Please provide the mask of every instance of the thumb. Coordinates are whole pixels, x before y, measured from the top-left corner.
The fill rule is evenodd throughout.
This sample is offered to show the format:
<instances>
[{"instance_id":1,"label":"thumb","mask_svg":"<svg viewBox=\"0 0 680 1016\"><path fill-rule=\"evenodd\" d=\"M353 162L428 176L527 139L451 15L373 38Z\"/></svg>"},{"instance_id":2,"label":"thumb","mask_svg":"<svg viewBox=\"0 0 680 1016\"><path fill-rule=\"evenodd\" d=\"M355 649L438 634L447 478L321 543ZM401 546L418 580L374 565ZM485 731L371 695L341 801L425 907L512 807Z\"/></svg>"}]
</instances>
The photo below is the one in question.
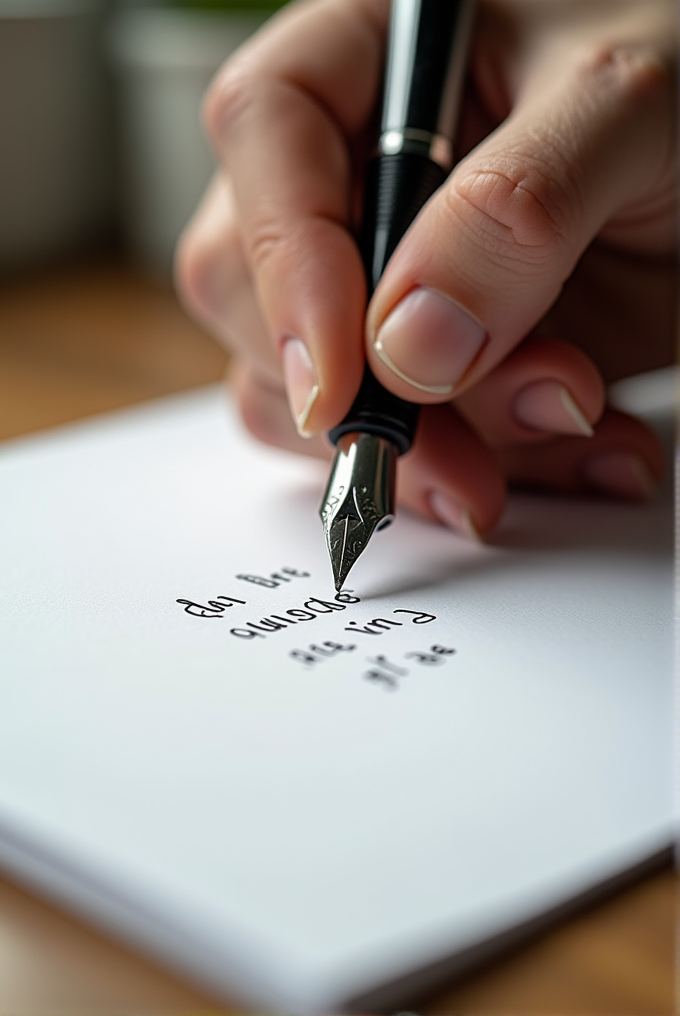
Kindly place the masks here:
<instances>
[{"instance_id":1,"label":"thumb","mask_svg":"<svg viewBox=\"0 0 680 1016\"><path fill-rule=\"evenodd\" d=\"M372 299L367 320L367 355L373 372L384 385L401 397L420 402L439 402L456 395L488 373L534 327L552 305L585 248L617 210L654 189L672 154L671 75L646 52L600 50L594 54L574 56L546 87L545 79L525 86L516 108L504 124L464 159L421 212L395 252Z\"/></svg>"}]
</instances>

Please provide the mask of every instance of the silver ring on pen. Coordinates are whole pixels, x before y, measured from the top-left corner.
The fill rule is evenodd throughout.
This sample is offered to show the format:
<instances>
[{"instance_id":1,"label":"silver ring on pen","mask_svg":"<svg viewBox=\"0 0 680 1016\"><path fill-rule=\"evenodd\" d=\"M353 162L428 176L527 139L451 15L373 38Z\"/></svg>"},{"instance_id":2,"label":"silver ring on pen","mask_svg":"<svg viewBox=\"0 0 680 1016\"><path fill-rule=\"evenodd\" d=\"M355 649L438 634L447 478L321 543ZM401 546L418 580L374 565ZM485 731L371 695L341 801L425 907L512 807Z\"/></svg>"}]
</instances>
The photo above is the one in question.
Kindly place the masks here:
<instances>
[{"instance_id":1,"label":"silver ring on pen","mask_svg":"<svg viewBox=\"0 0 680 1016\"><path fill-rule=\"evenodd\" d=\"M453 167L453 146L451 141L443 135L411 128L404 129L386 129L381 135L378 142L377 150L379 155L394 155L404 153L409 153L421 155L436 163L448 172Z\"/></svg>"}]
</instances>

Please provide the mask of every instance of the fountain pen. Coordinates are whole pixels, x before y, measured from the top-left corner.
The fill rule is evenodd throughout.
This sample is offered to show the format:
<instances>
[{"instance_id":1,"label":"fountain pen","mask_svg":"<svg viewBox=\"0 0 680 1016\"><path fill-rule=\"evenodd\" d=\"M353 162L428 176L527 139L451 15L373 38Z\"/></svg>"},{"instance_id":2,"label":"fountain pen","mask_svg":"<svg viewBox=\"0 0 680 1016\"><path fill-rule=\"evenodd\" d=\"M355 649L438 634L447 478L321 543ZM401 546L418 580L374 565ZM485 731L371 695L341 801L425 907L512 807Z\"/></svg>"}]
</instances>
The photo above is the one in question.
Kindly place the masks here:
<instances>
[{"instance_id":1,"label":"fountain pen","mask_svg":"<svg viewBox=\"0 0 680 1016\"><path fill-rule=\"evenodd\" d=\"M359 242L370 298L396 246L424 204L445 180L454 165L453 140L467 50L471 12L469 0L392 0L380 134L377 149L367 167ZM374 377L367 364L358 394L345 419L328 434L337 450L319 513L325 533L336 589L340 591L353 565L365 549L374 532L393 521L397 458L410 449L416 430L419 407L388 392Z\"/></svg>"}]
</instances>

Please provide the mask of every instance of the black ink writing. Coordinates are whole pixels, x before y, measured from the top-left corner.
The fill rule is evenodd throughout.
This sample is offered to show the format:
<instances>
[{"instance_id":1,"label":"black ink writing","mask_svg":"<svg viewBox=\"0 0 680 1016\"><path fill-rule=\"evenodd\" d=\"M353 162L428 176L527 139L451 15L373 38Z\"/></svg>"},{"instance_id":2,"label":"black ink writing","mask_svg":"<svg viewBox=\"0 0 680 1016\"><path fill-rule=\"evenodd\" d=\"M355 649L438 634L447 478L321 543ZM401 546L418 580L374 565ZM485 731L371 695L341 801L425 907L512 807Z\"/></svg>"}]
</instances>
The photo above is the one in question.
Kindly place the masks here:
<instances>
[{"instance_id":1,"label":"black ink writing","mask_svg":"<svg viewBox=\"0 0 680 1016\"><path fill-rule=\"evenodd\" d=\"M192 616L212 618L221 618L225 610L237 603L243 605L247 601L224 595L220 595L214 600L209 600L207 606L187 599L177 599L176 602L184 606L184 611Z\"/></svg>"},{"instance_id":2,"label":"black ink writing","mask_svg":"<svg viewBox=\"0 0 680 1016\"><path fill-rule=\"evenodd\" d=\"M397 678L408 675L408 669L396 665L388 660L386 656L382 655L378 655L373 658L368 658L367 662L375 664L372 669L364 673L364 678L368 680L382 683L388 690L396 690L398 686Z\"/></svg>"},{"instance_id":3,"label":"black ink writing","mask_svg":"<svg viewBox=\"0 0 680 1016\"><path fill-rule=\"evenodd\" d=\"M408 677L413 665L411 661L420 666L429 667L442 665L448 658L457 652L454 648L434 644L427 650L412 650L403 654L403 659L410 662L408 666L395 662L382 653L365 659L365 663L370 664L370 669L364 671L362 675L364 679L380 685L391 692L399 689L401 679ZM352 652L358 649L356 645L336 642L328 640L323 642L311 644L304 649L297 648L289 652L289 657L308 671L316 668L343 653Z\"/></svg>"},{"instance_id":4,"label":"black ink writing","mask_svg":"<svg viewBox=\"0 0 680 1016\"><path fill-rule=\"evenodd\" d=\"M393 613L413 614L415 616L411 619L413 623L427 623L436 620L436 616L425 612L416 611L408 609L398 608L393 611Z\"/></svg>"},{"instance_id":5,"label":"black ink writing","mask_svg":"<svg viewBox=\"0 0 680 1016\"><path fill-rule=\"evenodd\" d=\"M438 665L442 663L444 656L454 654L457 650L437 645L432 645L430 652L425 653L421 652L407 652L404 658L414 659L419 663L426 665Z\"/></svg>"},{"instance_id":6,"label":"black ink writing","mask_svg":"<svg viewBox=\"0 0 680 1016\"><path fill-rule=\"evenodd\" d=\"M361 632L373 636L382 634L393 626L402 626L405 622L392 620L385 618L376 618L362 625L355 621L350 621L345 628L346 631L351 631L355 633ZM397 608L391 613L396 614L402 614L413 615L410 619L412 623L417 624L428 623L437 619L435 615L424 612L402 608Z\"/></svg>"},{"instance_id":7,"label":"black ink writing","mask_svg":"<svg viewBox=\"0 0 680 1016\"><path fill-rule=\"evenodd\" d=\"M292 568L284 567L278 572L272 573L267 577L249 574L238 574L235 578L266 588L278 588L281 584L290 582L295 578L303 578L310 577L310 573L305 571L300 571Z\"/></svg>"},{"instance_id":8,"label":"black ink writing","mask_svg":"<svg viewBox=\"0 0 680 1016\"><path fill-rule=\"evenodd\" d=\"M336 594L333 601L323 600L316 597L312 597L305 601L302 608L294 608L263 618L256 622L247 622L242 626L230 629L230 633L239 639L252 640L258 638L264 638L269 634L281 630L297 623L313 620L319 616L345 610L349 604L360 602L360 598L352 595L352 591L348 590Z\"/></svg>"},{"instance_id":9,"label":"black ink writing","mask_svg":"<svg viewBox=\"0 0 680 1016\"><path fill-rule=\"evenodd\" d=\"M247 600L224 595L219 595L213 600L208 600L207 605L188 599L180 598L175 601L183 606L186 613L192 616L211 619L221 617L225 608L237 604L245 605ZM311 576L309 572L288 567L282 567L279 572L274 572L268 577L253 575L240 574L235 577L265 588L276 588L283 583L287 583L296 578L306 578Z\"/></svg>"},{"instance_id":10,"label":"black ink writing","mask_svg":"<svg viewBox=\"0 0 680 1016\"><path fill-rule=\"evenodd\" d=\"M362 632L371 635L380 635L384 631L389 630L390 626L401 626L403 622L394 621L382 618L378 618L368 622L362 627L357 621L350 621L345 630L350 631ZM372 630L375 628L379 630Z\"/></svg>"},{"instance_id":11,"label":"black ink writing","mask_svg":"<svg viewBox=\"0 0 680 1016\"><path fill-rule=\"evenodd\" d=\"M372 668L362 673L365 679L381 685L388 691L396 691L400 687L399 679L409 676L409 669L395 664L382 655L371 658L367 658L367 662L373 664ZM428 651L412 651L404 654L404 658L413 659L419 664L427 666L437 665L443 663L447 657L456 653L455 649L433 644Z\"/></svg>"},{"instance_id":12,"label":"black ink writing","mask_svg":"<svg viewBox=\"0 0 680 1016\"><path fill-rule=\"evenodd\" d=\"M356 646L352 644L344 644L331 641L325 641L320 644L311 644L305 650L298 649L292 650L289 654L290 657L308 668L333 657L342 652L350 652L355 650Z\"/></svg>"}]
</instances>

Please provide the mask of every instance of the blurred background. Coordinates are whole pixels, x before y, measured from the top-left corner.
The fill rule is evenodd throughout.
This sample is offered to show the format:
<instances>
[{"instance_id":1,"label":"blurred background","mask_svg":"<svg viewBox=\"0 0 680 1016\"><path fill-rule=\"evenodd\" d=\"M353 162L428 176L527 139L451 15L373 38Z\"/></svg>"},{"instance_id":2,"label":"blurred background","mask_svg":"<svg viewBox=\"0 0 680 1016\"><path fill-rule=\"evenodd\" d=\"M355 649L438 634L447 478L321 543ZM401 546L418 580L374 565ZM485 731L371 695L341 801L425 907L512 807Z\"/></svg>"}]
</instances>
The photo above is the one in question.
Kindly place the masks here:
<instances>
[{"instance_id":1,"label":"blurred background","mask_svg":"<svg viewBox=\"0 0 680 1016\"><path fill-rule=\"evenodd\" d=\"M0 0L0 438L6 438L223 377L227 356L181 312L171 287L173 251L177 236L189 218L215 165L200 123L200 100L217 67L285 0Z\"/></svg>"},{"instance_id":2,"label":"blurred background","mask_svg":"<svg viewBox=\"0 0 680 1016\"><path fill-rule=\"evenodd\" d=\"M220 379L227 365L227 355L181 311L171 287L172 248L213 170L213 159L200 127L199 107L206 85L229 52L283 3L275 0L0 0L0 440ZM563 925L443 995L423 1002L420 1013L465 1012L546 1016L568 1012L593 1016L665 1016L673 1010L673 941L675 876L669 867ZM199 992L0 877L0 1012L142 1011L217 1011L217 1006Z\"/></svg>"},{"instance_id":3,"label":"blurred background","mask_svg":"<svg viewBox=\"0 0 680 1016\"><path fill-rule=\"evenodd\" d=\"M200 126L199 110L202 93L221 62L279 6L284 0L0 0L0 271L14 272L82 251L98 242L118 243L140 266L167 280L176 236L190 215L210 175L214 163Z\"/></svg>"}]
</instances>

